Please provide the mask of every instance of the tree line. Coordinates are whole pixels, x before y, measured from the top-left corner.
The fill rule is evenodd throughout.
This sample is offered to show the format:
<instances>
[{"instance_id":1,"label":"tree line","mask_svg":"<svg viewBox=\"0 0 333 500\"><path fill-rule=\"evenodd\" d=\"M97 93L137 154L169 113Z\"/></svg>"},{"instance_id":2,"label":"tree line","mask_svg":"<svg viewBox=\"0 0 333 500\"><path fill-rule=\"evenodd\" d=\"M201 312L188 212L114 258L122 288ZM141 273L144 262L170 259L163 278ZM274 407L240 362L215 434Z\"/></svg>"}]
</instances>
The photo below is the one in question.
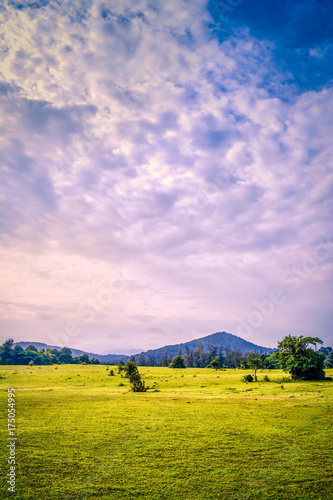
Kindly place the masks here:
<instances>
[{"instance_id":1,"label":"tree line","mask_svg":"<svg viewBox=\"0 0 333 500\"><path fill-rule=\"evenodd\" d=\"M251 351L247 352L244 356L240 350L232 350L229 346L225 347L208 346L206 352L202 344L192 351L186 345L184 355L181 350L175 358L166 352L158 362L153 356L142 353L137 356L132 356L129 360L139 366L182 367L202 368L207 367L216 369L239 368L246 369L258 367L257 369L266 369L283 368L288 365L286 359L290 360L290 356L282 353L289 350L296 361L292 363L302 367L306 366L309 373L313 370L319 372L324 368L333 368L333 354L332 347L322 347L316 352L308 347L309 343L316 344L312 337L296 337L286 336L278 345L279 351L272 355ZM47 348L38 351L35 346L31 345L24 349L19 345L14 345L14 339L9 339L0 347L0 365L27 365L74 364L100 364L99 360L95 358L90 359L87 353L73 358L72 352L68 347L64 347L60 350ZM294 366L293 370L298 373L300 369ZM316 343L322 343L318 338Z\"/></svg>"},{"instance_id":2,"label":"tree line","mask_svg":"<svg viewBox=\"0 0 333 500\"><path fill-rule=\"evenodd\" d=\"M220 368L248 368L249 366L247 360L249 358L255 358L260 356L263 362L270 356L263 353L252 351L246 352L245 357L239 349L233 350L230 346L224 347L222 346L218 347L209 345L206 351L201 343L200 343L198 347L190 351L189 346L185 346L184 354L181 349L177 356L182 357L185 367L202 368L209 366L212 363ZM131 360L135 362L138 366L153 366L168 367L173 362L174 357L166 352L160 360L156 361L155 357L150 355L146 356L144 352L136 356L132 356ZM274 368L276 363L267 361L264 366L267 368Z\"/></svg>"},{"instance_id":3,"label":"tree line","mask_svg":"<svg viewBox=\"0 0 333 500\"><path fill-rule=\"evenodd\" d=\"M13 339L9 339L3 343L0 349L0 364L5 365L44 365L59 364L63 363L68 364L80 364L84 363L89 364L100 364L99 360L95 358L90 359L87 353L76 357L72 357L72 351L68 348L64 346L61 350L46 348L48 349L42 349L38 351L34 345L30 345L24 350L20 345L16 345L13 348L14 341Z\"/></svg>"},{"instance_id":4,"label":"tree line","mask_svg":"<svg viewBox=\"0 0 333 500\"><path fill-rule=\"evenodd\" d=\"M257 371L264 369L280 368L289 373L294 380L311 380L332 379L325 376L324 368L333 368L333 352L331 347L321 347L318 352L311 347L324 342L317 337L299 337L288 335L278 343L278 350L274 354L269 356L263 353L259 357L253 352L248 353L247 357L242 359L239 367L244 369L251 368L254 372L254 380L257 381ZM186 368L185 359L181 355L177 355L168 366L171 368ZM222 366L220 358L216 356L206 367L208 368L221 369ZM252 375L246 375L242 377L242 381L253 381Z\"/></svg>"}]
</instances>

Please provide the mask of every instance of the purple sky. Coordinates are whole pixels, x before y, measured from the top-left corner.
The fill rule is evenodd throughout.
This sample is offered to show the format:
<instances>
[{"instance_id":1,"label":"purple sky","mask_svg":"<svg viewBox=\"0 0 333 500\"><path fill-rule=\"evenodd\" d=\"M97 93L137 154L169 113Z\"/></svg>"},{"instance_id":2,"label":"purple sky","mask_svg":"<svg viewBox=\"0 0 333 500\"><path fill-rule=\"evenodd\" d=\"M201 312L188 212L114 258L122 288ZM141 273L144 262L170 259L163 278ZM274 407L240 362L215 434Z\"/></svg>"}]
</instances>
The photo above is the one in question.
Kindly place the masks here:
<instances>
[{"instance_id":1,"label":"purple sky","mask_svg":"<svg viewBox=\"0 0 333 500\"><path fill-rule=\"evenodd\" d=\"M236 21L244 6L235 7L228 18L216 20L204 1L75 1L12 4L2 10L0 93L1 125L2 300L1 339L31 340L74 347L98 353L115 352L129 353L186 341L223 330L272 348L285 334L318 336L332 346L332 155L333 88L330 80L318 83L321 62L333 42L311 40L297 50L303 66L295 62L273 36L260 36L254 28ZM306 67L315 80L305 75Z\"/></svg>"}]
</instances>

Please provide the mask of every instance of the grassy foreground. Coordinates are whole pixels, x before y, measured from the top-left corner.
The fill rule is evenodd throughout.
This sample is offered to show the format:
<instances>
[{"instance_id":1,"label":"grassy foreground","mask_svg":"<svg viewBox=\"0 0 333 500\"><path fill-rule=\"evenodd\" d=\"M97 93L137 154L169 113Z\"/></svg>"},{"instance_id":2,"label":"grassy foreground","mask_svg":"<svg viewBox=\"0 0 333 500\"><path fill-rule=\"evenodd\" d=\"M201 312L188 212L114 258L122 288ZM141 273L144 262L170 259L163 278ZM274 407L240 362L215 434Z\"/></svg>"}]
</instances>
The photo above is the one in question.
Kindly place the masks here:
<instances>
[{"instance_id":1,"label":"grassy foreground","mask_svg":"<svg viewBox=\"0 0 333 500\"><path fill-rule=\"evenodd\" d=\"M218 372L207 369L138 368L147 385L154 388L145 393L130 393L128 380L119 376L109 377L106 366L78 365L39 366L1 366L1 489L0 498L34 499L38 500L125 499L173 500L208 499L248 500L257 499L327 500L333 498L332 451L333 382L284 382L277 381L286 375L279 371L259 372L259 382L246 384L240 381L241 376L250 371L228 370ZM16 388L17 465L16 494L7 491L8 456L7 441L7 388ZM262 382L265 373L271 382ZM326 370L326 374L332 376L333 370Z\"/></svg>"}]
</instances>

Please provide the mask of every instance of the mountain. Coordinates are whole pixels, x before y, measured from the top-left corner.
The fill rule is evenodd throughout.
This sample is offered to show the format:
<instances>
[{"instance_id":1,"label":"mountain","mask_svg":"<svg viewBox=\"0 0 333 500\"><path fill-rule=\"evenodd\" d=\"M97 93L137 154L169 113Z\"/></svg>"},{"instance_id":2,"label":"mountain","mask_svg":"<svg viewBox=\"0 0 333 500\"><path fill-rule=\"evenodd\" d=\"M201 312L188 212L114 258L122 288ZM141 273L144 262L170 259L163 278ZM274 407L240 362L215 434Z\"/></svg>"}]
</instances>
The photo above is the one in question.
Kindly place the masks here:
<instances>
[{"instance_id":1,"label":"mountain","mask_svg":"<svg viewBox=\"0 0 333 500\"><path fill-rule=\"evenodd\" d=\"M276 349L257 345L232 334L225 332L218 332L201 338L192 340L184 343L169 345L156 349L145 351L134 355L144 354L146 356L154 356L157 362L166 354L173 357L180 353L185 354L185 348L188 347L190 351L196 349L201 342L205 351L207 351L209 346L219 347L221 346L225 348L229 347L233 350L239 350L244 354L249 351L255 351L268 354L273 353ZM90 359L94 358L98 359L101 363L117 364L121 361L127 361L131 356L120 354L112 354L102 355L71 348L73 357L79 356L85 353L88 354ZM30 345L34 345L38 350L47 348L61 350L62 347L49 345L44 343L36 342L17 342L13 345L19 344L24 349Z\"/></svg>"},{"instance_id":2,"label":"mountain","mask_svg":"<svg viewBox=\"0 0 333 500\"><path fill-rule=\"evenodd\" d=\"M79 356L83 354L88 354L90 359L95 358L99 360L102 363L118 364L121 361L126 361L130 357L122 354L112 354L102 355L76 349L70 348L72 352L72 356L75 357ZM58 346L54 346L39 342L25 342L19 341L21 342L16 342L12 345L15 347L15 345L20 345L24 350L30 345L34 345L37 350L50 348L51 349L56 349L60 351L63 347Z\"/></svg>"},{"instance_id":3,"label":"mountain","mask_svg":"<svg viewBox=\"0 0 333 500\"><path fill-rule=\"evenodd\" d=\"M145 355L146 357L150 355L155 357L156 361L158 361L166 354L174 356L178 355L180 351L184 356L186 347L191 351L197 348L201 342L205 351L208 351L208 346L220 347L221 346L225 348L229 347L233 350L239 350L244 354L249 351L255 351L267 354L273 353L276 349L257 345L232 334L225 332L218 332L201 338L192 340L184 343L169 345L156 349L147 351L140 353Z\"/></svg>"}]
</instances>

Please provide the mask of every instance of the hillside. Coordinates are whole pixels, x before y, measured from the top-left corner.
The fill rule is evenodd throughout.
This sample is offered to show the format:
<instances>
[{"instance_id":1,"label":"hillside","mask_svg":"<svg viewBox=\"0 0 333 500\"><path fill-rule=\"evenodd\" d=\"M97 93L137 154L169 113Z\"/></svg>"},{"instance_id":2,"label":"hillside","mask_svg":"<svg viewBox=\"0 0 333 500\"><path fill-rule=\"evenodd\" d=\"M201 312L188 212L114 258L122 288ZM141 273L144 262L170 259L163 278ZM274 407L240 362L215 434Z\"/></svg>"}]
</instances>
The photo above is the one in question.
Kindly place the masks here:
<instances>
[{"instance_id":1,"label":"hillside","mask_svg":"<svg viewBox=\"0 0 333 500\"><path fill-rule=\"evenodd\" d=\"M154 356L157 362L166 354L174 356L178 355L180 351L184 355L187 346L191 351L197 348L201 342L205 351L209 346L219 347L221 346L225 348L229 347L233 350L239 350L244 354L249 351L256 351L262 353L273 353L276 349L257 345L232 334L225 332L218 332L207 336L192 340L184 343L169 345L156 349L143 352L146 356Z\"/></svg>"},{"instance_id":2,"label":"hillside","mask_svg":"<svg viewBox=\"0 0 333 500\"><path fill-rule=\"evenodd\" d=\"M74 348L70 348L72 352L73 357L79 356L83 354L88 354L90 359L94 358L98 359L102 363L109 363L116 364L122 361L126 361L130 357L122 354L110 354L104 355L92 353L85 351L79 350ZM32 342L24 342L20 341L14 343L14 347L19 344L24 350L30 345L34 345L37 349L37 350L50 348L51 349L56 349L60 351L63 347L50 345L45 343L30 341Z\"/></svg>"},{"instance_id":3,"label":"hillside","mask_svg":"<svg viewBox=\"0 0 333 500\"><path fill-rule=\"evenodd\" d=\"M179 344L169 345L156 349L145 351L134 355L144 354L146 356L154 356L157 362L166 354L170 355L173 357L180 353L185 354L186 346L191 351L197 348L201 342L203 346L204 350L208 350L208 346L222 347L226 348L229 347L233 350L239 350L244 354L249 351L254 351L266 353L271 353L276 349L257 345L232 334L225 332L218 332L207 336ZM79 356L85 353L88 354L90 359L95 358L104 363L112 363L116 364L122 361L126 361L130 356L119 354L111 354L103 355L70 348L73 356ZM15 342L14 345L18 344L24 349L30 345L34 345L39 350L48 348L61 350L62 347L49 345L44 343L36 342Z\"/></svg>"}]
</instances>

